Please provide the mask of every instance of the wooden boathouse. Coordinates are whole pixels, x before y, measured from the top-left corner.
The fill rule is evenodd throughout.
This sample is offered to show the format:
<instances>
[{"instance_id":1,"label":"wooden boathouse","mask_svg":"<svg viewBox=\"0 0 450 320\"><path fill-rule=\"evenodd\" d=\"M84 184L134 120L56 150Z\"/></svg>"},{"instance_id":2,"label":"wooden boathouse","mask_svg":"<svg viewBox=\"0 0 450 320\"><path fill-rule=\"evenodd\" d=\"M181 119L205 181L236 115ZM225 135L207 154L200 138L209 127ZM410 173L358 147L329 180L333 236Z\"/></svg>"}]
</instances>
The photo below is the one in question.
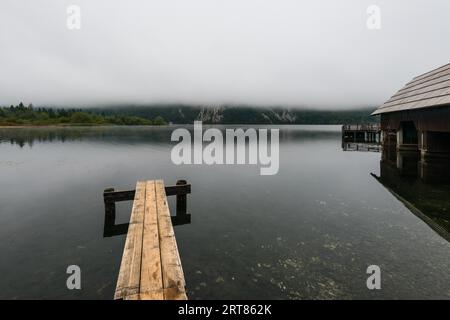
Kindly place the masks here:
<instances>
[{"instance_id":1,"label":"wooden boathouse","mask_svg":"<svg viewBox=\"0 0 450 320\"><path fill-rule=\"evenodd\" d=\"M423 163L430 159L450 159L450 63L415 77L372 113L372 115L380 115L380 119L383 145L397 151L416 152Z\"/></svg>"}]
</instances>

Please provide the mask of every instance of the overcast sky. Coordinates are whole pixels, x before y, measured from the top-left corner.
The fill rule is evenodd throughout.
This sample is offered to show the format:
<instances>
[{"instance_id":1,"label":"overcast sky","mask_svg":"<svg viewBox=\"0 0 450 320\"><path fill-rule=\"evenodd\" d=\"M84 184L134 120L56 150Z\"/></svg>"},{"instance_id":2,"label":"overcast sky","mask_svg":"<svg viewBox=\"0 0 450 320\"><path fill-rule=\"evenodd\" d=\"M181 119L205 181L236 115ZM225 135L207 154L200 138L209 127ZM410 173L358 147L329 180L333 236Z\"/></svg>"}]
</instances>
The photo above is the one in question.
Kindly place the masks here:
<instances>
[{"instance_id":1,"label":"overcast sky","mask_svg":"<svg viewBox=\"0 0 450 320\"><path fill-rule=\"evenodd\" d=\"M258 0L59 0L0 0L0 105L23 103L82 106L103 103L123 103L148 104L152 103L237 104L301 106L331 108L379 105L414 76L450 62L450 0L389 0L385 1L345 0L274 0L270 1ZM81 30L67 29L67 7L74 4L81 8ZM369 16L366 11L373 3L381 8L381 30L369 30L366 23Z\"/></svg>"}]
</instances>

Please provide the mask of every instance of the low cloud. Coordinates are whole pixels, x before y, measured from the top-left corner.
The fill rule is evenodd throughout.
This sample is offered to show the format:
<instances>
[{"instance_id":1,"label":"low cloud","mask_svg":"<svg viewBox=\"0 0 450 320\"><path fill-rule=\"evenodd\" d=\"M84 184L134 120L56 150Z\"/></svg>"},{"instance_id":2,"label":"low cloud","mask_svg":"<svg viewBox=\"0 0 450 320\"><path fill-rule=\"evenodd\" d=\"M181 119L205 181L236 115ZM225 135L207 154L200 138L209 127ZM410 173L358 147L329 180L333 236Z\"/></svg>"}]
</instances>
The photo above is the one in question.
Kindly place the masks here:
<instances>
[{"instance_id":1,"label":"low cloud","mask_svg":"<svg viewBox=\"0 0 450 320\"><path fill-rule=\"evenodd\" d=\"M142 0L53 1L49 0L1 0L0 8L0 104L6 105L23 101L27 103L61 105L86 105L115 103L146 104L158 103L278 105L320 108L338 108L358 106L377 106L413 77L450 61L449 25L447 15L450 10L450 2L443 0L426 1L422 0L373 1L355 0L348 1L322 0L301 1L291 0L227 0L175 0L146 1ZM81 10L81 30L68 30L66 9L70 5L78 5ZM381 10L381 30L367 29L367 8L375 3Z\"/></svg>"}]
</instances>

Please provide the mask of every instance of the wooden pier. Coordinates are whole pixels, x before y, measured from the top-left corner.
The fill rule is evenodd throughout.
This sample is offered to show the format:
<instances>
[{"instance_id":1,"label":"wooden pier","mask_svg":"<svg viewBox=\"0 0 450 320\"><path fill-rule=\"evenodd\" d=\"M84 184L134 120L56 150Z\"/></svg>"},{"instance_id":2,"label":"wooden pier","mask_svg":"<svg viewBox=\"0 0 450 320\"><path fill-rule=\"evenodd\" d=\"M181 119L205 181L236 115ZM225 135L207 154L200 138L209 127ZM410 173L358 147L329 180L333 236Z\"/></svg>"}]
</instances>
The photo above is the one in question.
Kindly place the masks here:
<instances>
[{"instance_id":1,"label":"wooden pier","mask_svg":"<svg viewBox=\"0 0 450 320\"><path fill-rule=\"evenodd\" d=\"M359 124L357 125L342 125L342 139L344 142L363 143L381 143L381 128L379 125L369 124Z\"/></svg>"},{"instance_id":2,"label":"wooden pier","mask_svg":"<svg viewBox=\"0 0 450 320\"><path fill-rule=\"evenodd\" d=\"M114 192L112 188L104 191L105 208L117 201L129 200L132 195L134 199L132 210L114 298L126 300L186 300L185 281L173 227L173 219L178 217L185 221L190 220L190 216L186 212L186 196L190 191L190 186L184 181L177 182L177 186L165 187L163 180L153 180L149 181L139 181L136 186L136 190ZM167 201L167 195L177 195L177 217L171 217ZM105 218L111 224L111 217Z\"/></svg>"}]
</instances>

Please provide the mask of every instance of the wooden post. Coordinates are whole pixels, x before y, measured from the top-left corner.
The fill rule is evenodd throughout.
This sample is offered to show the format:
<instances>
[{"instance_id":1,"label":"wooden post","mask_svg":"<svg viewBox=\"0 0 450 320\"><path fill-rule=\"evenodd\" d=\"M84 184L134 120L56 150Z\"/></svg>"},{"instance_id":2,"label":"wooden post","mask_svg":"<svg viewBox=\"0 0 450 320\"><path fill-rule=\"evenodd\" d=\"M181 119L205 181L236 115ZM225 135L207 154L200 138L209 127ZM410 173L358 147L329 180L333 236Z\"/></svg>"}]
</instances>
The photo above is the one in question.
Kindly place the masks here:
<instances>
[{"instance_id":1,"label":"wooden post","mask_svg":"<svg viewBox=\"0 0 450 320\"><path fill-rule=\"evenodd\" d=\"M185 215L186 215L187 211L187 195L185 194L177 194L176 197L176 216ZM178 180L176 183L177 186L187 185L187 181L185 180Z\"/></svg>"},{"instance_id":2,"label":"wooden post","mask_svg":"<svg viewBox=\"0 0 450 320\"><path fill-rule=\"evenodd\" d=\"M110 232L111 228L115 225L116 210L115 201L104 199L105 209L104 233L103 236L106 237L110 236ZM107 193L114 192L114 188L109 188L104 190L104 194Z\"/></svg>"}]
</instances>

